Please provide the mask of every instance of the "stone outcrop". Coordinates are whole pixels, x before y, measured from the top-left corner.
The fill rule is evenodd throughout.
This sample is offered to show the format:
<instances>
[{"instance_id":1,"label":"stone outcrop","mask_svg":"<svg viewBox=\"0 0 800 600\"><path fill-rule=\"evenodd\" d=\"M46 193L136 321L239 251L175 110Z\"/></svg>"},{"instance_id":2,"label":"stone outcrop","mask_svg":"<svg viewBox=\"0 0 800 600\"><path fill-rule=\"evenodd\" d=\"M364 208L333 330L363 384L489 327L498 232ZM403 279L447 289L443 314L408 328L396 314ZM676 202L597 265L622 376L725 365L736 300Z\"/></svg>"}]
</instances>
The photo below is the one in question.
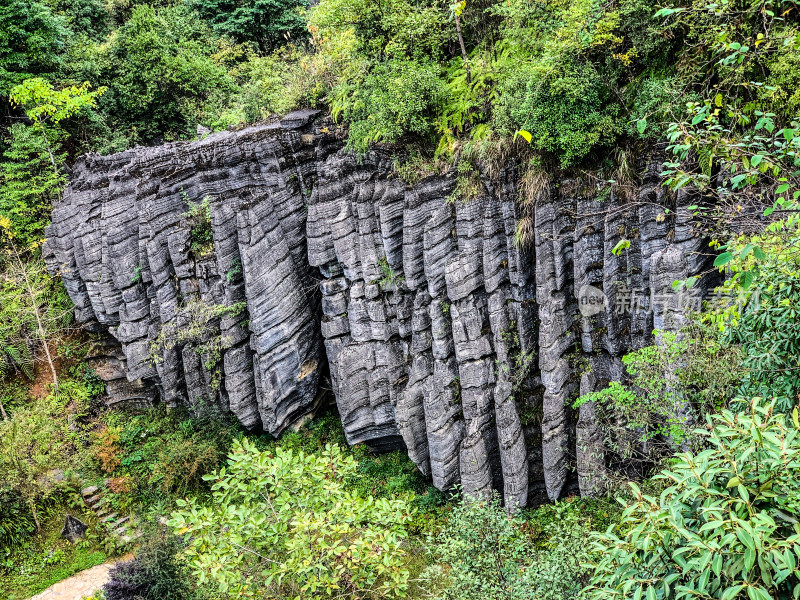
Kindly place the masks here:
<instances>
[{"instance_id":1,"label":"stone outcrop","mask_svg":"<svg viewBox=\"0 0 800 600\"><path fill-rule=\"evenodd\" d=\"M641 184L627 198L565 180L542 185L522 215L515 164L483 180L483 192L467 202L451 198L456 183L451 175L432 175L409 187L394 175L391 157L379 149L359 158L347 151L331 123L313 111L301 111L272 124L213 134L201 141L135 149L112 156L87 156L77 164L63 201L55 209L44 253L52 270L61 274L81 322L109 332L120 345L111 370L139 389L154 389L160 401L197 407L213 401L246 425L278 435L310 413L330 383L349 443L365 443L378 450L402 447L440 490L460 484L473 496L500 488L508 505L535 503L573 491L593 492L605 463L592 408L571 409L574 398L622 377L621 355L652 342L652 329L673 326L682 311L651 304L654 297L672 291L672 282L703 271L708 259L699 252L704 243L692 228L686 193L668 198L658 179L659 160L641 161ZM199 250L189 209L205 200L214 249ZM217 339L216 351L197 352L199 344L190 336L166 345L160 332L199 329L204 340ZM533 242L522 248L513 239L523 215L534 229ZM586 290L597 290L606 303L588 308L582 305ZM188 305L216 308L194 323ZM631 247L611 252L625 238Z\"/></svg>"}]
</instances>

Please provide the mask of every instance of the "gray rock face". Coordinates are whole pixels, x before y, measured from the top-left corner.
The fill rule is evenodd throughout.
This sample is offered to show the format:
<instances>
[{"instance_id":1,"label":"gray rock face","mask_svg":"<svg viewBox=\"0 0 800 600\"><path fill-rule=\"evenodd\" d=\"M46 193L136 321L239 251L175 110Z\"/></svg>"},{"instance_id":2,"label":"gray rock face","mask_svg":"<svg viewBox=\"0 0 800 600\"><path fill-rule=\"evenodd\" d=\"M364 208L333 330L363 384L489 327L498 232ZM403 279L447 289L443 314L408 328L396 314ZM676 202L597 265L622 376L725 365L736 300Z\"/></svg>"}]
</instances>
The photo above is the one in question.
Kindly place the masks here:
<instances>
[{"instance_id":1,"label":"gray rock face","mask_svg":"<svg viewBox=\"0 0 800 600\"><path fill-rule=\"evenodd\" d=\"M680 308L651 304L678 279L702 272L707 262L685 207L693 203L684 193L668 199L659 184L657 159L641 166L642 184L628 200L561 181L542 188L533 207L534 242L522 250L513 240L520 215L518 173L513 164L485 184L483 193L468 202L448 201L456 183L451 176L431 176L410 187L393 176L390 156L377 150L360 159L347 152L327 121L312 111L301 111L270 125L214 134L196 142L136 149L108 157L88 156L80 162L62 203L55 208L44 253L52 270L62 275L81 321L110 333L119 343L119 354L108 368L115 378L155 387L162 402L196 407L208 400L235 414L244 425L278 435L312 411L328 375L348 440L381 450L401 447L440 490L461 484L470 495L501 489L508 506L540 502L574 491L593 493L605 467L596 423L590 408L570 408L578 394L596 390L622 375L621 355L651 342L654 327L674 328L683 316ZM184 308L197 300L208 306L247 306L244 310L218 312L204 322L204 335L222 340L217 356L200 356L191 344L176 344L152 359L153 343L165 327L189 328ZM194 245L188 204L207 198L214 251L202 255ZM587 284L603 291L607 302L587 316L577 298ZM630 249L611 253L621 239L630 239ZM636 290L643 302L631 301L627 290Z\"/></svg>"},{"instance_id":2,"label":"gray rock face","mask_svg":"<svg viewBox=\"0 0 800 600\"><path fill-rule=\"evenodd\" d=\"M61 533L61 537L68 540L73 543L76 543L85 536L88 526L79 519L71 515L66 515L64 525Z\"/></svg>"}]
</instances>

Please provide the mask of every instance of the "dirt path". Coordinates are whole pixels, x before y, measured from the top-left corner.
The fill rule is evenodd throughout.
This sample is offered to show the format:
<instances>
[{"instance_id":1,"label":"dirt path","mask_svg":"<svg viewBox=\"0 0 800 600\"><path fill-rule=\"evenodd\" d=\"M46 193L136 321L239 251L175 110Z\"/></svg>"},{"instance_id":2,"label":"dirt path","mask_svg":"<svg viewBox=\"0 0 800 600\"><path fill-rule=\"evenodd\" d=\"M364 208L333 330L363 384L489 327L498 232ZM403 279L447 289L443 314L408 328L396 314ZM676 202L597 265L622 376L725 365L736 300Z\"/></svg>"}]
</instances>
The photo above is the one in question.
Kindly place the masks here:
<instances>
[{"instance_id":1,"label":"dirt path","mask_svg":"<svg viewBox=\"0 0 800 600\"><path fill-rule=\"evenodd\" d=\"M109 579L109 572L116 562L133 559L133 554L128 554L119 559L89 568L55 584L46 590L34 596L29 600L78 600L91 595L102 587Z\"/></svg>"}]
</instances>

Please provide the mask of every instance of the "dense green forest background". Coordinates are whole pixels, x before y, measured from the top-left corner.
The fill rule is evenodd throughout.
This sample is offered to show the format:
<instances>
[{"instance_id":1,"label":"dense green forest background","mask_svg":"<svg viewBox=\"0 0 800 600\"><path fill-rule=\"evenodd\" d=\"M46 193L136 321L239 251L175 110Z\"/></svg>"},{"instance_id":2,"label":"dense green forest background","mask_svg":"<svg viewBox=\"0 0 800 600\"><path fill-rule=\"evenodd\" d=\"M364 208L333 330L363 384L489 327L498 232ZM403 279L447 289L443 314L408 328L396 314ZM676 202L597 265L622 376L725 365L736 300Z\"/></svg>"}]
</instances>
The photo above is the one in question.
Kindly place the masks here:
<instances>
[{"instance_id":1,"label":"dense green forest background","mask_svg":"<svg viewBox=\"0 0 800 600\"><path fill-rule=\"evenodd\" d=\"M229 598L412 597L560 600L783 599L800 598L800 474L797 404L800 387L798 200L800 196L800 8L795 0L671 0L661 7L642 0L471 0L454 3L398 0L322 0L310 7L296 0L0 0L0 592L15 600L28 597L60 579L133 548L138 558L118 568L103 594L108 600ZM730 305L706 307L680 335L657 334L658 343L624 357L628 378L574 403L595 403L609 452L644 466L631 486L622 473L607 480L598 499L571 498L526 512L500 506L498 498L468 499L434 490L401 452L375 457L362 447L348 448L334 413L276 442L242 430L222 414L156 410L140 414L107 411L100 400L104 386L84 360L95 338L73 325L71 303L59 281L48 274L40 257L45 227L78 155L197 138L199 126L213 130L239 127L308 106L325 110L346 128L348 148L363 154L375 143L395 153L397 176L410 183L430 172L452 170L458 181L453 201L468 202L488 175L513 156L520 166L522 214L515 241L531 243L532 201L548 182L565 176L601 184L623 198L637 182L636 161L657 150L666 188L690 190L699 200L690 210L710 242ZM81 500L80 489L99 485L113 520L129 517L143 536L123 542ZM81 516L90 526L86 538L75 545L58 538L65 511ZM676 401L692 407L692 420L675 416Z\"/></svg>"}]
</instances>

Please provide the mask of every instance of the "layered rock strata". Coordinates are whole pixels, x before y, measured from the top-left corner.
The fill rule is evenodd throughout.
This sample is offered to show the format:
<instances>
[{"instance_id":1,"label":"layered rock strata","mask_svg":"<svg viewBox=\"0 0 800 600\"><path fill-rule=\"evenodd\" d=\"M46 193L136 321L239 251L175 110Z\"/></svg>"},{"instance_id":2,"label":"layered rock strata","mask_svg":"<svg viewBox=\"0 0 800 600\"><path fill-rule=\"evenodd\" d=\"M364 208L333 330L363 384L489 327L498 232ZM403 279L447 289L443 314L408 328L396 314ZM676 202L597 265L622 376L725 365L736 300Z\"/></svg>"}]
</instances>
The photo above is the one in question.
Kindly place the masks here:
<instances>
[{"instance_id":1,"label":"layered rock strata","mask_svg":"<svg viewBox=\"0 0 800 600\"><path fill-rule=\"evenodd\" d=\"M278 435L311 412L329 380L348 440L380 449L401 447L440 490L460 484L472 496L500 489L508 505L526 505L574 491L595 492L606 462L591 405L572 410L574 398L622 377L621 355L652 342L652 329L674 327L683 309L651 304L654 297L672 291L672 282L703 271L708 260L685 207L693 202L682 193L670 198L659 184L657 159L641 165L641 184L624 199L599 187L584 188L569 180L542 185L522 215L515 164L483 181L482 193L466 202L453 197L455 178L437 174L409 186L394 176L391 156L378 150L359 158L348 152L328 121L312 111L302 111L273 124L214 134L201 141L135 149L108 157L90 156L79 161L63 201L55 209L44 253L52 270L61 274L81 321L106 330L118 341L127 381L156 388L160 401L197 407L212 401L246 425ZM197 206L204 207L214 245L197 246ZM532 219L533 241L521 249L514 240L520 218ZM604 294L605 303L588 310L579 303L591 288ZM189 334L196 329L218 343L199 345ZM620 290L635 290L637 302L620 301ZM170 344L164 331L187 333ZM631 241L626 251L611 252L622 239Z\"/></svg>"}]
</instances>

